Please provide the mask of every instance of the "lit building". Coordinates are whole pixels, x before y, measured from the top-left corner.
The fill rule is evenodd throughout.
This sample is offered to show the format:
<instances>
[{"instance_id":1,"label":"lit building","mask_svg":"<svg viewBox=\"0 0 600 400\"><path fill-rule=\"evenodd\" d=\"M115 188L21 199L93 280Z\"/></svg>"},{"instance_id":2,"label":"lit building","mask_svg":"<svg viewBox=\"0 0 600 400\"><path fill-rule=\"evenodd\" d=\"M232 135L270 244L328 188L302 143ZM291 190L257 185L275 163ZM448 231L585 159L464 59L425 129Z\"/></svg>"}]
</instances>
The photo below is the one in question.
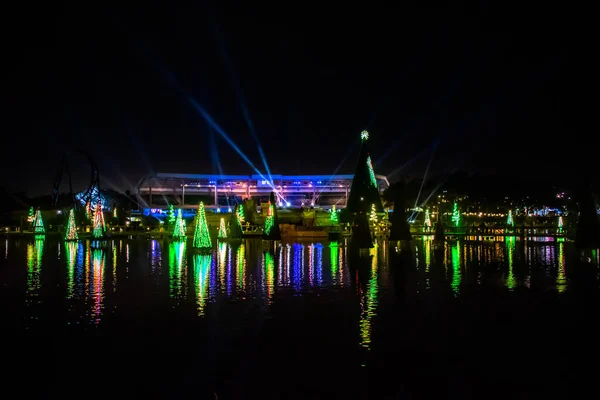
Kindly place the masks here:
<instances>
[{"instance_id":1,"label":"lit building","mask_svg":"<svg viewBox=\"0 0 600 400\"><path fill-rule=\"evenodd\" d=\"M253 198L258 200L267 201L271 192L275 192L280 206L296 207L313 205L328 208L334 204L339 208L345 208L354 175L271 175L272 183L257 175L224 175L202 174L180 174L158 173L143 178L137 186L137 196L141 206L145 208L165 208L169 203L181 208L195 208L202 199L207 206L214 207L232 206L247 198ZM381 175L376 175L377 185L380 193L390 186L386 177Z\"/></svg>"}]
</instances>

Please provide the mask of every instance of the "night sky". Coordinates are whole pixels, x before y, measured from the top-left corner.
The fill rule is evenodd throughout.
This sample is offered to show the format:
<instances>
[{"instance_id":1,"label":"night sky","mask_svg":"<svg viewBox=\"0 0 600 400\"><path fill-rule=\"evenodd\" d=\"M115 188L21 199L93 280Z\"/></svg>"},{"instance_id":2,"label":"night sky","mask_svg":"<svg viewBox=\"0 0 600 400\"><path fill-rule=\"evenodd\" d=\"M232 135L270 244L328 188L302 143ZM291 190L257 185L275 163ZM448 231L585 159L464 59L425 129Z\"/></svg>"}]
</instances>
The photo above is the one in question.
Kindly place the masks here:
<instances>
[{"instance_id":1,"label":"night sky","mask_svg":"<svg viewBox=\"0 0 600 400\"><path fill-rule=\"evenodd\" d=\"M264 167L252 131L262 145L271 173L352 173L357 156L360 130L369 129L376 173L389 174L392 181L423 174L431 158L431 174L443 174L457 169L484 174L523 175L528 168L563 177L572 170L557 164L556 138L567 132L562 76L567 63L567 36L557 22L561 9L499 9L485 3L449 8L368 8L364 5L324 8L322 3L281 3L276 7L259 7L256 2L213 6L201 1L193 8L148 2L129 8L92 8L82 3L77 6L19 9L4 12L21 22L17 31L12 22L2 28L5 59L2 67L3 137L0 186L33 194L50 192L63 153L82 147L98 162L102 186L130 189L149 172L217 173L218 161L224 173L255 173L192 105L191 98L206 111L263 173ZM73 158L72 169L87 174L85 159ZM571 148L568 141L561 144L565 159Z\"/></svg>"}]
</instances>

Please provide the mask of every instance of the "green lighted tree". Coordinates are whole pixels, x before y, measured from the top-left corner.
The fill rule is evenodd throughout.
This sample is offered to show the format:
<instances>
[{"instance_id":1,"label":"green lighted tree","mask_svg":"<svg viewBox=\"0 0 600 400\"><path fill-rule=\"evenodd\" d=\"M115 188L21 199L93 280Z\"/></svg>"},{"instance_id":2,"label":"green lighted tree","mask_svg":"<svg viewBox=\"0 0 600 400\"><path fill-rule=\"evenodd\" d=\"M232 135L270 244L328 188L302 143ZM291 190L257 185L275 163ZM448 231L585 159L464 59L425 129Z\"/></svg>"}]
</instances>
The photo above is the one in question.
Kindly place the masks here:
<instances>
[{"instance_id":1,"label":"green lighted tree","mask_svg":"<svg viewBox=\"0 0 600 400\"><path fill-rule=\"evenodd\" d=\"M218 239L226 239L227 237L227 231L225 222L224 218L221 218L220 220L220 224L218 232Z\"/></svg>"},{"instance_id":2,"label":"green lighted tree","mask_svg":"<svg viewBox=\"0 0 600 400\"><path fill-rule=\"evenodd\" d=\"M98 202L94 211L93 229L92 234L94 238L99 239L103 237L106 229L105 226L104 216L101 203Z\"/></svg>"},{"instance_id":3,"label":"green lighted tree","mask_svg":"<svg viewBox=\"0 0 600 400\"><path fill-rule=\"evenodd\" d=\"M38 208L35 213L34 215L34 219L32 224L33 228L33 231L37 234L45 234L45 228L42 217L40 209Z\"/></svg>"},{"instance_id":4,"label":"green lighted tree","mask_svg":"<svg viewBox=\"0 0 600 400\"><path fill-rule=\"evenodd\" d=\"M244 224L245 223L245 219L244 208L242 204L238 204L236 207L236 214L237 218L239 221L240 225Z\"/></svg>"},{"instance_id":5,"label":"green lighted tree","mask_svg":"<svg viewBox=\"0 0 600 400\"><path fill-rule=\"evenodd\" d=\"M459 227L461 223L461 217L457 202L454 202L453 207L452 217L451 218L455 226L455 227Z\"/></svg>"},{"instance_id":6,"label":"green lighted tree","mask_svg":"<svg viewBox=\"0 0 600 400\"><path fill-rule=\"evenodd\" d=\"M428 233L431 229L432 223L431 224L431 219L430 210L426 208L425 215L423 230Z\"/></svg>"},{"instance_id":7,"label":"green lighted tree","mask_svg":"<svg viewBox=\"0 0 600 400\"><path fill-rule=\"evenodd\" d=\"M277 211L275 207L275 197L274 192L271 192L268 211L264 226L263 238L267 240L281 240L281 235Z\"/></svg>"},{"instance_id":8,"label":"green lighted tree","mask_svg":"<svg viewBox=\"0 0 600 400\"><path fill-rule=\"evenodd\" d=\"M167 217L167 228L169 232L173 232L175 227L176 217L173 205L169 205L169 207Z\"/></svg>"},{"instance_id":9,"label":"green lighted tree","mask_svg":"<svg viewBox=\"0 0 600 400\"><path fill-rule=\"evenodd\" d=\"M360 135L361 143L361 148L357 166L354 174L347 204L346 211L353 214L361 212L365 213L365 218L370 210L371 205L375 204L376 212L383 212L383 207L368 147L369 132L363 130Z\"/></svg>"},{"instance_id":10,"label":"green lighted tree","mask_svg":"<svg viewBox=\"0 0 600 400\"><path fill-rule=\"evenodd\" d=\"M32 223L34 220L35 215L35 211L33 207L30 207L28 215L27 220L28 223Z\"/></svg>"},{"instance_id":11,"label":"green lighted tree","mask_svg":"<svg viewBox=\"0 0 600 400\"><path fill-rule=\"evenodd\" d=\"M69 213L69 214L65 235L65 240L68 241L74 241L78 240L78 234L75 221L75 214L73 209L71 209Z\"/></svg>"},{"instance_id":12,"label":"green lighted tree","mask_svg":"<svg viewBox=\"0 0 600 400\"><path fill-rule=\"evenodd\" d=\"M177 211L177 215L174 223L173 224L173 229L172 238L176 240L185 240L186 236L186 230L185 223L182 216L182 212L180 208Z\"/></svg>"},{"instance_id":13,"label":"green lighted tree","mask_svg":"<svg viewBox=\"0 0 600 400\"><path fill-rule=\"evenodd\" d=\"M240 239L243 237L243 233L240 219L239 214L239 209L243 207L239 203L236 207L235 212L231 216L230 220L229 235L229 239Z\"/></svg>"},{"instance_id":14,"label":"green lighted tree","mask_svg":"<svg viewBox=\"0 0 600 400\"><path fill-rule=\"evenodd\" d=\"M563 231L564 225L563 221L563 217L561 216L559 216L558 219L558 233L562 233Z\"/></svg>"},{"instance_id":15,"label":"green lighted tree","mask_svg":"<svg viewBox=\"0 0 600 400\"><path fill-rule=\"evenodd\" d=\"M507 227L512 228L514 227L514 221L512 213L512 210L509 210L508 212L507 221L506 223Z\"/></svg>"},{"instance_id":16,"label":"green lighted tree","mask_svg":"<svg viewBox=\"0 0 600 400\"><path fill-rule=\"evenodd\" d=\"M339 222L339 217L336 208L335 203L332 207L330 216L330 220L333 225L337 225Z\"/></svg>"},{"instance_id":17,"label":"green lighted tree","mask_svg":"<svg viewBox=\"0 0 600 400\"><path fill-rule=\"evenodd\" d=\"M206 219L205 211L203 202L200 202L195 218L195 222L193 242L192 246L197 249L212 249L212 244Z\"/></svg>"},{"instance_id":18,"label":"green lighted tree","mask_svg":"<svg viewBox=\"0 0 600 400\"><path fill-rule=\"evenodd\" d=\"M372 225L376 225L378 221L378 218L376 210L376 206L373 204L372 203L371 210L369 216L369 220Z\"/></svg>"}]
</instances>

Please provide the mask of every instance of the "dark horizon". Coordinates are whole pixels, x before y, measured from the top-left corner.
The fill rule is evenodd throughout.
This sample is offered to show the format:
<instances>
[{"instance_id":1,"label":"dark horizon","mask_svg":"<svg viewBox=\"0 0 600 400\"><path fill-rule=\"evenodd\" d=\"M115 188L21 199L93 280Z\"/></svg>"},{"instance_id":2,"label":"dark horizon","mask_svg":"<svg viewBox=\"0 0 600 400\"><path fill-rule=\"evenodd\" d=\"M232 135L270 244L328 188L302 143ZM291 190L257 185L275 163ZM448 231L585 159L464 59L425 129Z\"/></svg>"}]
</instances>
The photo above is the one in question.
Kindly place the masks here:
<instances>
[{"instance_id":1,"label":"dark horizon","mask_svg":"<svg viewBox=\"0 0 600 400\"><path fill-rule=\"evenodd\" d=\"M198 106L217 123L261 172L266 173L256 142L261 144L271 173L354 173L360 130L368 129L376 174L388 175L404 165L408 166L389 180L423 176L431 159L429 176L440 176L459 170L493 176L570 179L580 167L573 136L556 142L567 131L562 73L567 61L567 38L541 13L532 23L527 10L516 16L510 7L497 7L482 3L472 8L402 8L398 14L381 9L360 10L361 20L331 18L328 11L296 10L294 18L277 17L248 3L178 8L150 3L144 8L102 8L79 18L80 8L50 6L32 15L22 36L8 43L3 97L6 131L12 141L1 156L2 185L11 191L50 192L64 152L81 148L90 153L99 166L101 186L131 190L143 175L154 172L219 173L219 164L224 174L255 173L207 120ZM71 168L87 174L85 160L74 159ZM544 9L549 17L555 10Z\"/></svg>"}]
</instances>

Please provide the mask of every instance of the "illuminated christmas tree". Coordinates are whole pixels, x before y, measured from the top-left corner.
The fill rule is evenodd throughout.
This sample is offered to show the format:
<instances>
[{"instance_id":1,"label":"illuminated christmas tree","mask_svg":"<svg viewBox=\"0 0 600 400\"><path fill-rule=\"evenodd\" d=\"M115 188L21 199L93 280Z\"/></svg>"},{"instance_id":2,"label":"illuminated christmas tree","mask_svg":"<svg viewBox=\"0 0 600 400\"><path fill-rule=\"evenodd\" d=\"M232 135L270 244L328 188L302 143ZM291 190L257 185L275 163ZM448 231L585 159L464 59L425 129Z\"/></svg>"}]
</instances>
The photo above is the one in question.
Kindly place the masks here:
<instances>
[{"instance_id":1,"label":"illuminated christmas tree","mask_svg":"<svg viewBox=\"0 0 600 400\"><path fill-rule=\"evenodd\" d=\"M230 239L240 239L243 237L243 233L241 224L239 208L240 210L243 206L239 204L236 207L235 211L232 215L230 219L230 223L229 236ZM241 213L243 214L243 210Z\"/></svg>"},{"instance_id":2,"label":"illuminated christmas tree","mask_svg":"<svg viewBox=\"0 0 600 400\"><path fill-rule=\"evenodd\" d=\"M244 224L245 220L245 216L243 206L243 204L240 204L236 206L236 214L237 218L239 221L240 225Z\"/></svg>"},{"instance_id":3,"label":"illuminated christmas tree","mask_svg":"<svg viewBox=\"0 0 600 400\"><path fill-rule=\"evenodd\" d=\"M221 218L220 220L220 224L218 232L218 239L226 239L227 237L227 231L225 222L224 218Z\"/></svg>"},{"instance_id":4,"label":"illuminated christmas tree","mask_svg":"<svg viewBox=\"0 0 600 400\"><path fill-rule=\"evenodd\" d=\"M508 212L507 221L506 223L507 227L512 228L514 227L514 221L512 213L512 210L509 210Z\"/></svg>"},{"instance_id":5,"label":"illuminated christmas tree","mask_svg":"<svg viewBox=\"0 0 600 400\"><path fill-rule=\"evenodd\" d=\"M68 221L67 223L65 235L65 240L68 241L74 241L78 240L78 235L75 220L75 214L73 209L71 209L69 213Z\"/></svg>"},{"instance_id":6,"label":"illuminated christmas tree","mask_svg":"<svg viewBox=\"0 0 600 400\"><path fill-rule=\"evenodd\" d=\"M376 212L376 208L374 204L372 204L371 209L370 215L369 216L369 220L372 225L376 225L378 221L378 217Z\"/></svg>"},{"instance_id":7,"label":"illuminated christmas tree","mask_svg":"<svg viewBox=\"0 0 600 400\"><path fill-rule=\"evenodd\" d=\"M459 227L461 222L461 217L457 202L454 202L453 207L452 217L451 217L455 227Z\"/></svg>"},{"instance_id":8,"label":"illuminated christmas tree","mask_svg":"<svg viewBox=\"0 0 600 400\"><path fill-rule=\"evenodd\" d=\"M339 222L338 214L335 205L333 205L331 210L330 219L331 223L334 225L338 224Z\"/></svg>"},{"instance_id":9,"label":"illuminated christmas tree","mask_svg":"<svg viewBox=\"0 0 600 400\"><path fill-rule=\"evenodd\" d=\"M564 217L560 216L558 218L558 233L562 233L563 231L563 218Z\"/></svg>"},{"instance_id":10,"label":"illuminated christmas tree","mask_svg":"<svg viewBox=\"0 0 600 400\"><path fill-rule=\"evenodd\" d=\"M113 208L113 218L116 222L118 219L117 209L116 205Z\"/></svg>"},{"instance_id":11,"label":"illuminated christmas tree","mask_svg":"<svg viewBox=\"0 0 600 400\"><path fill-rule=\"evenodd\" d=\"M44 224L42 219L41 210L37 209L34 215L34 219L32 225L34 233L39 234L45 234L45 229Z\"/></svg>"},{"instance_id":12,"label":"illuminated christmas tree","mask_svg":"<svg viewBox=\"0 0 600 400\"><path fill-rule=\"evenodd\" d=\"M424 226L424 230L426 231L430 231L432 226L430 213L429 209L426 209L425 213Z\"/></svg>"},{"instance_id":13,"label":"illuminated christmas tree","mask_svg":"<svg viewBox=\"0 0 600 400\"><path fill-rule=\"evenodd\" d=\"M167 227L169 232L173 232L175 227L176 218L173 205L169 205L167 222Z\"/></svg>"},{"instance_id":14,"label":"illuminated christmas tree","mask_svg":"<svg viewBox=\"0 0 600 400\"><path fill-rule=\"evenodd\" d=\"M32 207L30 207L28 215L27 220L28 223L32 223L34 221L35 213L34 208Z\"/></svg>"},{"instance_id":15,"label":"illuminated christmas tree","mask_svg":"<svg viewBox=\"0 0 600 400\"><path fill-rule=\"evenodd\" d=\"M263 239L270 240L281 240L281 235L277 211L275 207L275 197L274 192L271 192L268 211L264 226Z\"/></svg>"},{"instance_id":16,"label":"illuminated christmas tree","mask_svg":"<svg viewBox=\"0 0 600 400\"><path fill-rule=\"evenodd\" d=\"M105 225L104 216L101 203L98 202L94 211L93 231L92 233L94 238L98 239L103 237L105 233L106 229Z\"/></svg>"},{"instance_id":17,"label":"illuminated christmas tree","mask_svg":"<svg viewBox=\"0 0 600 400\"><path fill-rule=\"evenodd\" d=\"M91 201L90 203L89 201L85 203L85 213L86 219L91 220L92 220L92 214Z\"/></svg>"},{"instance_id":18,"label":"illuminated christmas tree","mask_svg":"<svg viewBox=\"0 0 600 400\"><path fill-rule=\"evenodd\" d=\"M369 132L363 131L360 136L361 140L361 148L358 163L353 178L350 192L346 209L348 212L353 214L361 212L367 213L370 212L370 204L375 206L377 212L383 212L383 207L371 159L368 148Z\"/></svg>"},{"instance_id":19,"label":"illuminated christmas tree","mask_svg":"<svg viewBox=\"0 0 600 400\"><path fill-rule=\"evenodd\" d=\"M197 249L201 249L205 250L212 249L212 242L210 237L208 225L206 219L205 211L203 202L200 202L195 218L195 222L193 242L192 246Z\"/></svg>"},{"instance_id":20,"label":"illuminated christmas tree","mask_svg":"<svg viewBox=\"0 0 600 400\"><path fill-rule=\"evenodd\" d=\"M182 212L181 209L178 209L176 218L174 223L173 224L173 229L172 238L176 240L185 240L186 238L186 228L185 223L182 216Z\"/></svg>"}]
</instances>

